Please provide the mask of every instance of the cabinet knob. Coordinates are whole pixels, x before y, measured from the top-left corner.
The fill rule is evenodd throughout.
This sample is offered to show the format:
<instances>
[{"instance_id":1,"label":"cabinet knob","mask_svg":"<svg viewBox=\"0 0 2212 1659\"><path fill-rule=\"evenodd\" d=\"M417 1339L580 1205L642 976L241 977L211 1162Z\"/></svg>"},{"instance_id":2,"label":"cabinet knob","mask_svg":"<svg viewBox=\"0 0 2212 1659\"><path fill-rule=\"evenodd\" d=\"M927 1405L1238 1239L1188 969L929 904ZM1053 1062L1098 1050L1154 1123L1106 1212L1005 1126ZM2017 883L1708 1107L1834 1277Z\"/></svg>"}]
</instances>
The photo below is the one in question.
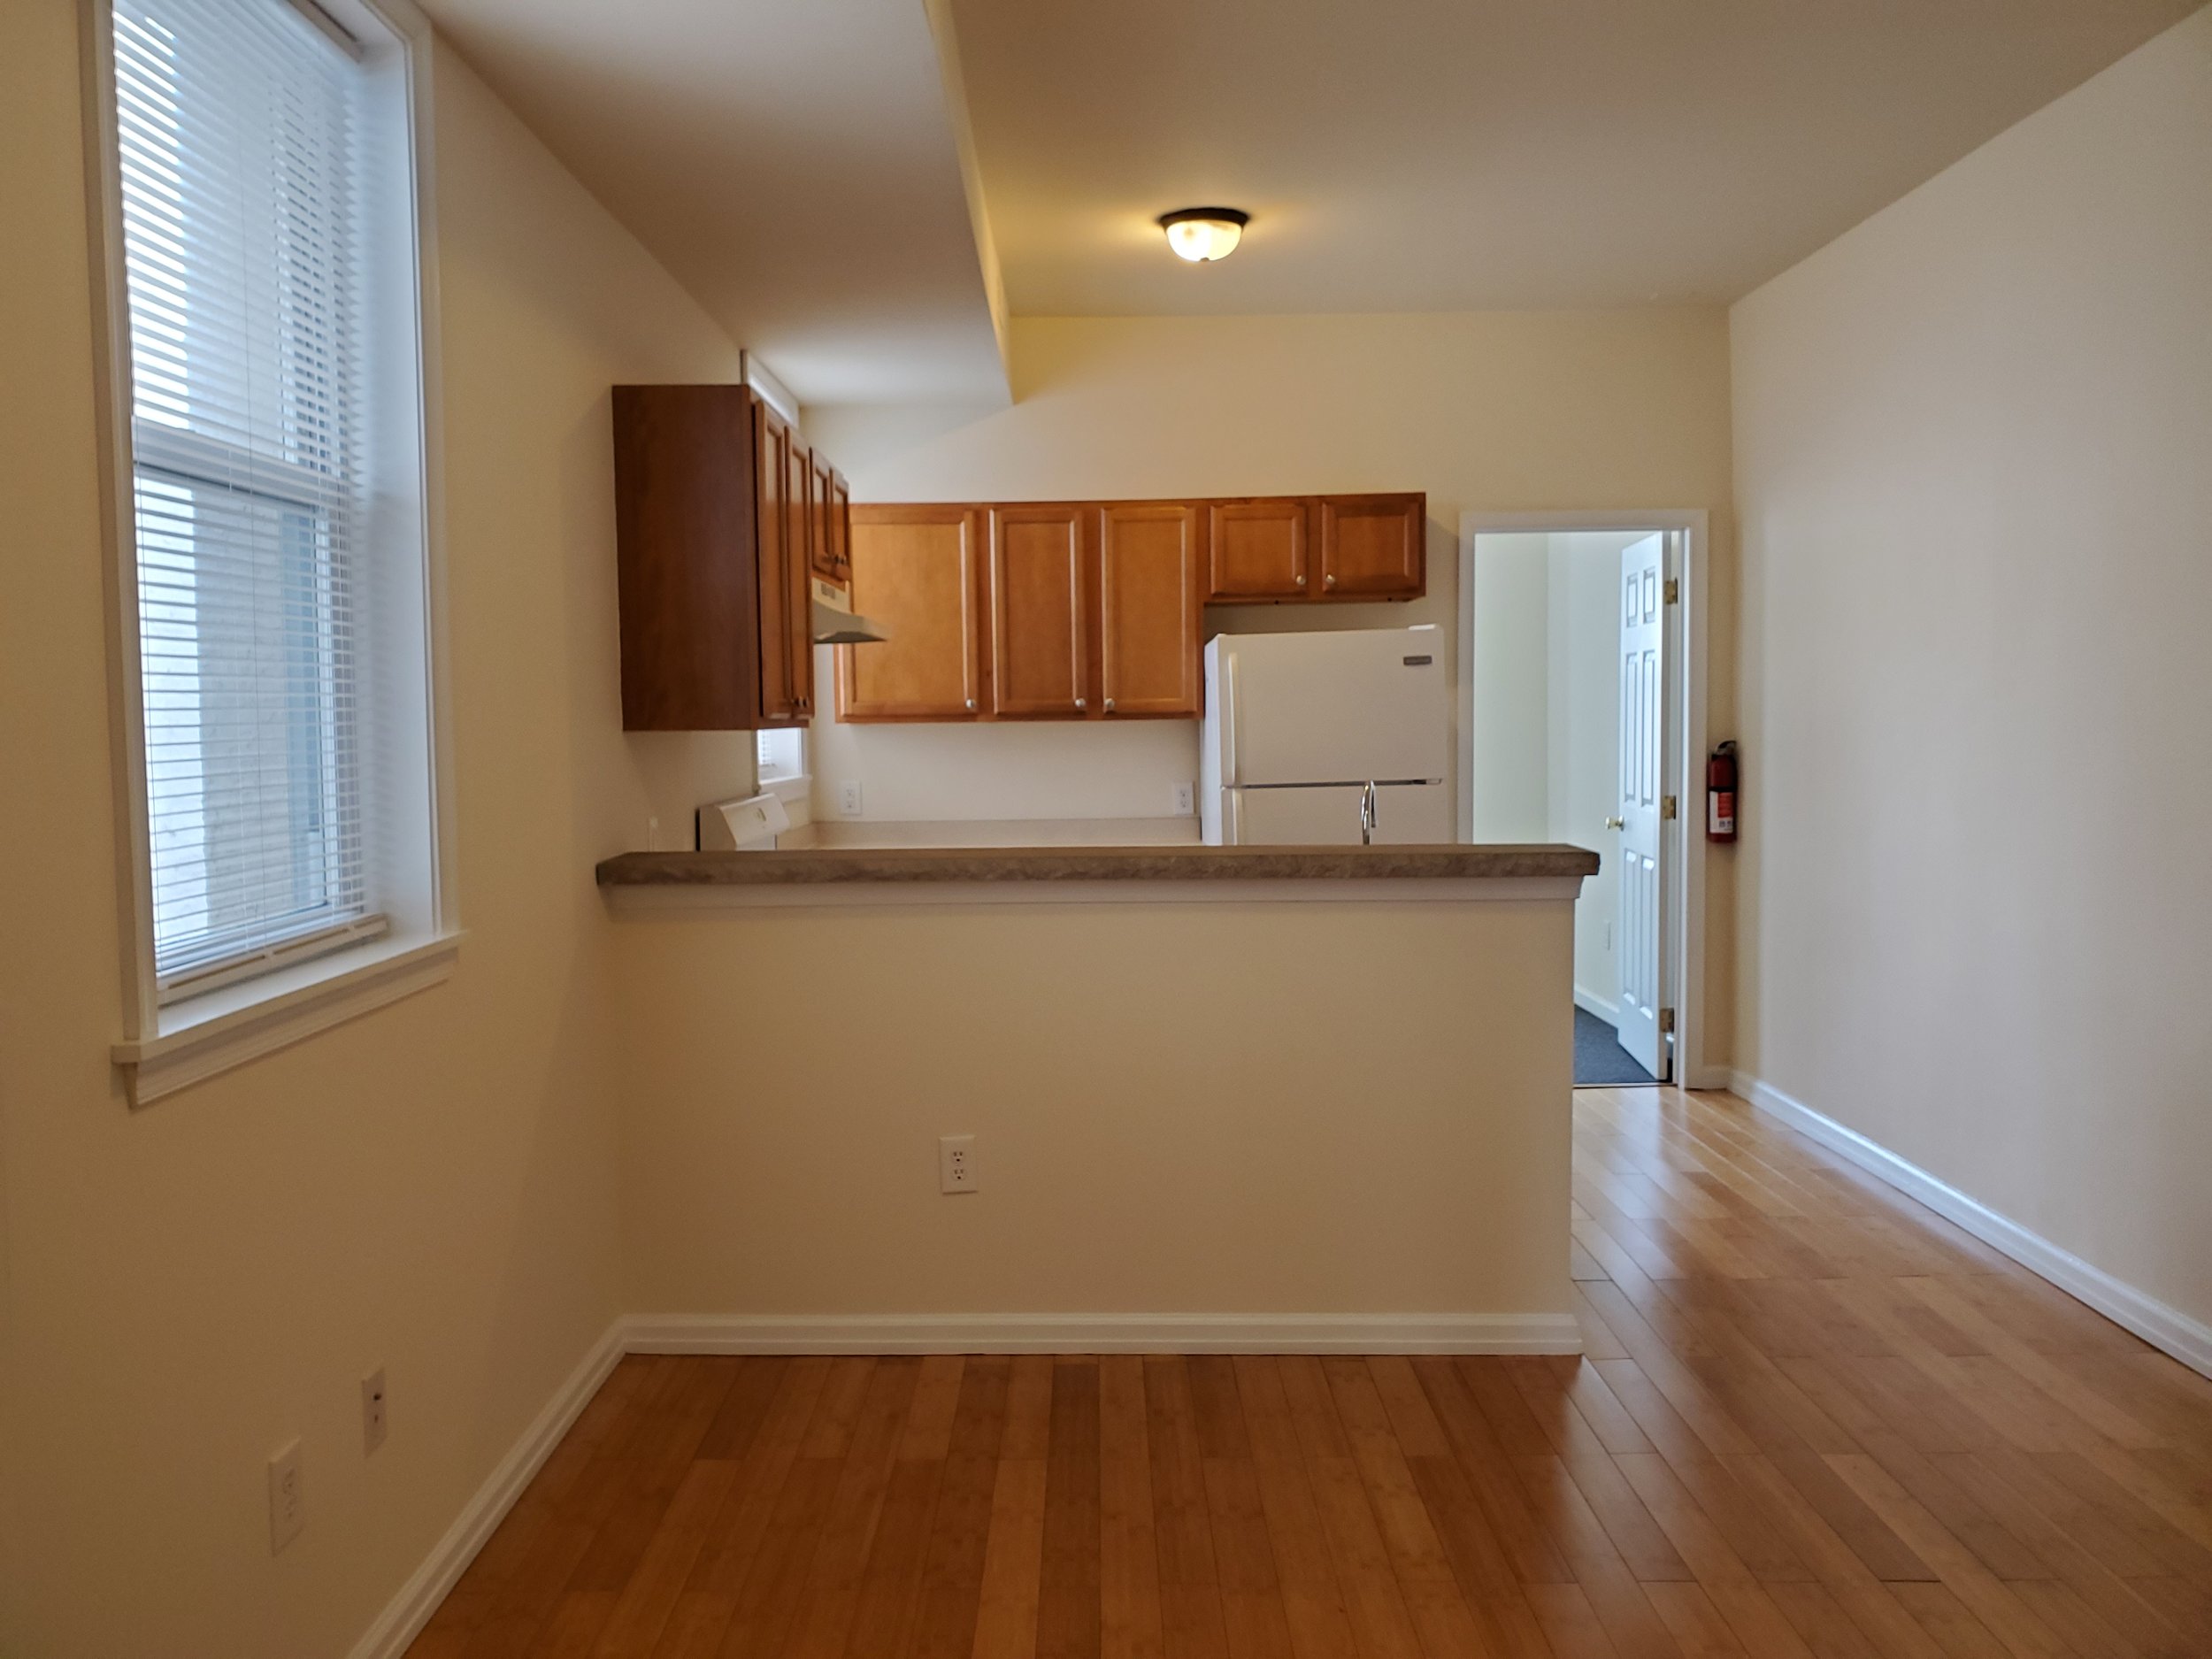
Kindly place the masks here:
<instances>
[{"instance_id":1,"label":"cabinet knob","mask_svg":"<svg viewBox=\"0 0 2212 1659\"><path fill-rule=\"evenodd\" d=\"M1299 573L1295 578L1295 585L1301 588L1307 586L1308 577L1303 573Z\"/></svg>"},{"instance_id":2,"label":"cabinet knob","mask_svg":"<svg viewBox=\"0 0 2212 1659\"><path fill-rule=\"evenodd\" d=\"M1110 696L1104 699L1104 708L1107 712L1114 712L1116 706L1116 700Z\"/></svg>"},{"instance_id":3,"label":"cabinet knob","mask_svg":"<svg viewBox=\"0 0 2212 1659\"><path fill-rule=\"evenodd\" d=\"M976 699L970 697L965 700L965 706L967 710L972 711L978 707Z\"/></svg>"},{"instance_id":4,"label":"cabinet knob","mask_svg":"<svg viewBox=\"0 0 2212 1659\"><path fill-rule=\"evenodd\" d=\"M1333 588L1336 585L1337 578L1333 572L1325 575L1325 587Z\"/></svg>"},{"instance_id":5,"label":"cabinet knob","mask_svg":"<svg viewBox=\"0 0 2212 1659\"><path fill-rule=\"evenodd\" d=\"M1081 696L1077 696L1074 701L1074 705L1077 710L1081 710L1087 708L1087 699Z\"/></svg>"}]
</instances>

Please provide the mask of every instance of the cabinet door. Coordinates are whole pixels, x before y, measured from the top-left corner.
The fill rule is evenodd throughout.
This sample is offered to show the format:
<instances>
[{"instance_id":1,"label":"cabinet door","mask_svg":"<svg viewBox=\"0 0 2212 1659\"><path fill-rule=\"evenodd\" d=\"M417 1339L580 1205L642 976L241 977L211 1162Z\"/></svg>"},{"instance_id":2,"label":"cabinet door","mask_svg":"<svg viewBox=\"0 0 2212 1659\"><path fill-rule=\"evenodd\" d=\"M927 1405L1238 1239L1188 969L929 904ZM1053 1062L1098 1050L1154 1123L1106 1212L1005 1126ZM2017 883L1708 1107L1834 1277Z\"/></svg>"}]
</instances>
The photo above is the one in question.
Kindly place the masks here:
<instances>
[{"instance_id":1,"label":"cabinet door","mask_svg":"<svg viewBox=\"0 0 2212 1659\"><path fill-rule=\"evenodd\" d=\"M850 504L849 486L842 474L833 470L830 473L829 503L826 514L831 555L831 579L840 583L848 582L850 577Z\"/></svg>"},{"instance_id":2,"label":"cabinet door","mask_svg":"<svg viewBox=\"0 0 2212 1659\"><path fill-rule=\"evenodd\" d=\"M792 434L787 457L787 518L789 527L785 554L785 619L791 706L798 718L810 720L814 710L814 658L812 640L810 549L814 507L810 455Z\"/></svg>"},{"instance_id":3,"label":"cabinet door","mask_svg":"<svg viewBox=\"0 0 2212 1659\"><path fill-rule=\"evenodd\" d=\"M761 725L772 726L798 724L803 718L798 679L803 651L795 651L791 623L795 604L794 575L803 569L803 480L792 473L793 437L787 426L763 404L755 403L757 545L756 578L757 586Z\"/></svg>"},{"instance_id":4,"label":"cabinet door","mask_svg":"<svg viewBox=\"0 0 2212 1659\"><path fill-rule=\"evenodd\" d=\"M1109 503L1102 509L1099 529L1102 711L1106 717L1196 717L1202 710L1199 515L1197 508L1186 504Z\"/></svg>"},{"instance_id":5,"label":"cabinet door","mask_svg":"<svg viewBox=\"0 0 2212 1659\"><path fill-rule=\"evenodd\" d=\"M1420 596L1425 588L1425 497L1423 494L1323 497L1319 503L1323 598L1402 599Z\"/></svg>"},{"instance_id":6,"label":"cabinet door","mask_svg":"<svg viewBox=\"0 0 2212 1659\"><path fill-rule=\"evenodd\" d=\"M1297 497L1213 502L1207 505L1208 597L1221 602L1304 598L1310 591L1310 503Z\"/></svg>"},{"instance_id":7,"label":"cabinet door","mask_svg":"<svg viewBox=\"0 0 2212 1659\"><path fill-rule=\"evenodd\" d=\"M958 505L855 508L852 511L850 559L853 608L886 626L887 641L838 647L838 718L851 723L971 720L979 718L984 703L979 595L984 524L982 511Z\"/></svg>"},{"instance_id":8,"label":"cabinet door","mask_svg":"<svg viewBox=\"0 0 2212 1659\"><path fill-rule=\"evenodd\" d=\"M625 727L630 730L744 730L757 725L759 685L754 406L745 388L723 386L617 386L612 394L622 702Z\"/></svg>"},{"instance_id":9,"label":"cabinet door","mask_svg":"<svg viewBox=\"0 0 2212 1659\"><path fill-rule=\"evenodd\" d=\"M833 472L826 458L817 450L810 456L808 508L810 565L812 572L828 580L838 580L838 537L833 526L836 511Z\"/></svg>"},{"instance_id":10,"label":"cabinet door","mask_svg":"<svg viewBox=\"0 0 2212 1659\"><path fill-rule=\"evenodd\" d=\"M991 654L994 712L1002 717L1079 717L1089 709L1087 594L1089 587L1086 529L1097 510L1079 505L1023 505L995 507L990 511Z\"/></svg>"}]
</instances>

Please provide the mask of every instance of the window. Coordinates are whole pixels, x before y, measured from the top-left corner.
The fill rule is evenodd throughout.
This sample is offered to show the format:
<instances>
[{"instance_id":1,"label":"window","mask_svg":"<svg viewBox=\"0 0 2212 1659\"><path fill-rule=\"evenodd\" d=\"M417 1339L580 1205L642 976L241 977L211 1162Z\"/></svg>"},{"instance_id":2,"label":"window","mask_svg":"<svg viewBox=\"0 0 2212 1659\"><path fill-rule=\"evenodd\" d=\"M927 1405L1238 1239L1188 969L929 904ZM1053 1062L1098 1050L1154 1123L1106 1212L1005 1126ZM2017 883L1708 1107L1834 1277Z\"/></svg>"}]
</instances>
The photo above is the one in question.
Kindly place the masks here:
<instances>
[{"instance_id":1,"label":"window","mask_svg":"<svg viewBox=\"0 0 2212 1659\"><path fill-rule=\"evenodd\" d=\"M430 666L417 164L411 95L419 41L355 0L111 0L111 270L121 290L119 437L128 457L118 540L136 603L123 622L137 687L134 841L144 859L139 1002L160 1010L342 952L411 942L441 933ZM142 1036L169 1029L141 1009Z\"/></svg>"},{"instance_id":2,"label":"window","mask_svg":"<svg viewBox=\"0 0 2212 1659\"><path fill-rule=\"evenodd\" d=\"M802 781L807 777L805 749L807 733L802 728L757 731L756 734L757 776L763 787L772 783Z\"/></svg>"}]
</instances>

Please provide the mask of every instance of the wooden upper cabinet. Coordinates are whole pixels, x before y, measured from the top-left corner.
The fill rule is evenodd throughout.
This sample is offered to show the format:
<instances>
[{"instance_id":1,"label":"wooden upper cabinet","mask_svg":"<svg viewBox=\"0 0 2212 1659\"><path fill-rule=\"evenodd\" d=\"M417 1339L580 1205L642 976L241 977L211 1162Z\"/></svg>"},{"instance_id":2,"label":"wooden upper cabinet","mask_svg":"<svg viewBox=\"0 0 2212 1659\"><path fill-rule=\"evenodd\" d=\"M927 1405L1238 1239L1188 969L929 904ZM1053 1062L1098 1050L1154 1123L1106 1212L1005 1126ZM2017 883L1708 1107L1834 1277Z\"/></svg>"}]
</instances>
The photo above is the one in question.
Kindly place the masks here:
<instances>
[{"instance_id":1,"label":"wooden upper cabinet","mask_svg":"<svg viewBox=\"0 0 2212 1659\"><path fill-rule=\"evenodd\" d=\"M947 721L977 718L986 699L981 649L980 592L986 527L982 511L960 505L863 506L851 509L850 573L854 609L886 626L887 641L837 647L837 705L840 718L864 721Z\"/></svg>"},{"instance_id":2,"label":"wooden upper cabinet","mask_svg":"<svg viewBox=\"0 0 2212 1659\"><path fill-rule=\"evenodd\" d=\"M1099 542L1102 714L1107 718L1193 717L1202 712L1201 522L1199 509L1186 503L1107 503L1100 510Z\"/></svg>"},{"instance_id":3,"label":"wooden upper cabinet","mask_svg":"<svg viewBox=\"0 0 2212 1659\"><path fill-rule=\"evenodd\" d=\"M1425 495L1414 494L1321 497L1318 507L1322 598L1397 599L1419 596L1425 589Z\"/></svg>"},{"instance_id":4,"label":"wooden upper cabinet","mask_svg":"<svg viewBox=\"0 0 2212 1659\"><path fill-rule=\"evenodd\" d=\"M1208 597L1217 603L1305 598L1311 585L1309 554L1312 503L1299 498L1264 498L1213 502L1207 504Z\"/></svg>"},{"instance_id":5,"label":"wooden upper cabinet","mask_svg":"<svg viewBox=\"0 0 2212 1659\"><path fill-rule=\"evenodd\" d=\"M1098 510L1081 506L1024 504L989 509L992 709L1000 717L1064 717L1084 714L1089 708L1088 528Z\"/></svg>"},{"instance_id":6,"label":"wooden upper cabinet","mask_svg":"<svg viewBox=\"0 0 2212 1659\"><path fill-rule=\"evenodd\" d=\"M634 730L746 730L805 724L815 710L810 564L825 538L841 555L845 545L843 482L821 457L810 455L785 421L742 385L617 386L612 396L625 729Z\"/></svg>"},{"instance_id":7,"label":"wooden upper cabinet","mask_svg":"<svg viewBox=\"0 0 2212 1659\"><path fill-rule=\"evenodd\" d=\"M1348 602L1419 598L1425 588L1425 496L1398 495L865 507L849 509L852 608L888 626L890 643L840 648L839 717L852 721L912 721L1193 718L1203 712L1203 604ZM818 472L808 488L832 500L843 488L833 472L827 497Z\"/></svg>"}]
</instances>

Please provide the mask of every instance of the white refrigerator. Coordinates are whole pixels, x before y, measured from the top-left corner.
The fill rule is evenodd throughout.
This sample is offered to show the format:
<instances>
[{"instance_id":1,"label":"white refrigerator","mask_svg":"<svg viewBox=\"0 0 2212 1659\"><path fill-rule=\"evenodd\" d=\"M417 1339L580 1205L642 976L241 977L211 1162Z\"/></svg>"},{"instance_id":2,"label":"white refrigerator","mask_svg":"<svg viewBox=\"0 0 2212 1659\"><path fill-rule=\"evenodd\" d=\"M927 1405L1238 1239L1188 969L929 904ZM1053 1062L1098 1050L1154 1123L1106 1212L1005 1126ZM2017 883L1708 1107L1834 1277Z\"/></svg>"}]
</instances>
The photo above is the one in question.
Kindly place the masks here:
<instances>
[{"instance_id":1,"label":"white refrigerator","mask_svg":"<svg viewBox=\"0 0 2212 1659\"><path fill-rule=\"evenodd\" d=\"M1204 842L1213 845L1436 844L1455 841L1453 810L1445 780L1450 737L1448 692L1439 631L1429 626L1403 629L1216 636L1205 648L1206 694L1201 757L1200 803Z\"/></svg>"}]
</instances>

